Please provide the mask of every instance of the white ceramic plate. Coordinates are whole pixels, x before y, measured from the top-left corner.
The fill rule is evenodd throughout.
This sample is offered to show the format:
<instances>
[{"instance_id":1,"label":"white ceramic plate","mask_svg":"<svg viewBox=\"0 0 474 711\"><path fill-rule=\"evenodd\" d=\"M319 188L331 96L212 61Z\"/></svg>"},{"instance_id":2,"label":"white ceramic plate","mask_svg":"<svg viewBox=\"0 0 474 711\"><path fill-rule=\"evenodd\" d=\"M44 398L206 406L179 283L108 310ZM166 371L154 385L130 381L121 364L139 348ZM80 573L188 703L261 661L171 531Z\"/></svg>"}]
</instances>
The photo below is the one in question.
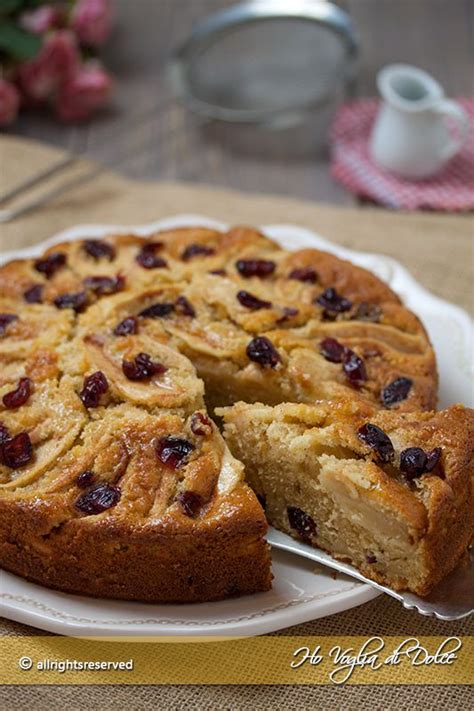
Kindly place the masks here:
<instances>
[{"instance_id":1,"label":"white ceramic plate","mask_svg":"<svg viewBox=\"0 0 474 711\"><path fill-rule=\"evenodd\" d=\"M53 632L78 636L118 636L161 637L246 636L261 634L346 610L366 602L380 594L373 587L316 566L312 562L288 553L273 551L274 584L271 591L238 599L191 605L156 605L88 598L56 592L28 582L11 574L2 571L0 581L0 613L5 617ZM432 295L418 284L400 264L384 256L353 251L342 248L305 229L290 225L267 225L262 230L287 249L318 247L338 255L372 271L391 286L403 299L407 306L421 317L428 330L437 354L440 377L440 407L459 401L473 406L473 361L472 357L473 323L463 310ZM88 237L100 237L111 232L135 232L146 235L159 229L198 224L220 228L226 226L200 216L184 215L143 226L84 225L67 230L47 242L26 250L9 252L0 256L0 265L13 258L38 256L46 246L67 240Z\"/></svg>"}]
</instances>

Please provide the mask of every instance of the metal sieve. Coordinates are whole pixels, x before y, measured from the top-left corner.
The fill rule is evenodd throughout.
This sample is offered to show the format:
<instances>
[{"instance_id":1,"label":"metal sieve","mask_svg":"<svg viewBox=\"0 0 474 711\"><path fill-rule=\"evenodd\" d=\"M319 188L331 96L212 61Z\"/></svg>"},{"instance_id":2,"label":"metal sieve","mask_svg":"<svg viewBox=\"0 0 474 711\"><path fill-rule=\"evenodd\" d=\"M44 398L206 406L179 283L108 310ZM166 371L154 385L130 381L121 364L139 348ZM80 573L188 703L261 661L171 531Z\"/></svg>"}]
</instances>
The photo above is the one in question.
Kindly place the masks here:
<instances>
[{"instance_id":1,"label":"metal sieve","mask_svg":"<svg viewBox=\"0 0 474 711\"><path fill-rule=\"evenodd\" d=\"M169 75L175 91L192 110L208 118L270 126L286 126L298 123L311 109L329 103L353 75L357 47L354 30L349 16L335 4L321 0L250 0L215 13L197 25L189 38L174 54L169 66Z\"/></svg>"}]
</instances>

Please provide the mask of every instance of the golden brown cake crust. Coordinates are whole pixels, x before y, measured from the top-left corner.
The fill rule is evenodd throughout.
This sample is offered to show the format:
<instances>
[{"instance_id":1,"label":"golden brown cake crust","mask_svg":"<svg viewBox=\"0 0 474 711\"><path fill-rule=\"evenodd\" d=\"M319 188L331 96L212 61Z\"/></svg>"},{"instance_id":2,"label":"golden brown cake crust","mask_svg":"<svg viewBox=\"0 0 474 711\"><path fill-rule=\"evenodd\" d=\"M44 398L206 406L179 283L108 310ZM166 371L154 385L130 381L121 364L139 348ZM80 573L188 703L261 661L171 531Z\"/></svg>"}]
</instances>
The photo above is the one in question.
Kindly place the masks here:
<instances>
[{"instance_id":1,"label":"golden brown cake crust","mask_svg":"<svg viewBox=\"0 0 474 711\"><path fill-rule=\"evenodd\" d=\"M42 515L35 503L23 504L0 500L0 554L3 567L32 581L68 592L91 596L160 602L186 603L213 600L267 590L271 584L269 550L264 538L266 524L253 494L247 489L229 498L223 505L230 510L233 506L246 509L246 515L230 527L224 517L206 528L196 527L189 531L182 531L178 521L175 526L157 525L142 526L104 519L91 523L88 519L73 518L58 524L45 533L51 522L45 526L49 513Z\"/></svg>"},{"instance_id":2,"label":"golden brown cake crust","mask_svg":"<svg viewBox=\"0 0 474 711\"><path fill-rule=\"evenodd\" d=\"M199 412L205 419L204 389L208 408L244 401L311 403L319 399L357 402L359 407L405 412L435 407L437 378L434 353L423 325L377 277L362 269L319 250L284 251L254 228L236 227L224 232L198 227L164 231L146 238L131 234L63 243L50 247L40 259L17 260L0 267L0 437L0 562L4 568L41 583L64 590L100 596L159 601L196 601L266 590L271 580L264 514L243 478L242 466L232 458L213 422L197 435L190 424ZM177 437L192 446L175 469L156 455L162 438ZM25 404L12 408L1 403L26 378L32 390ZM29 436L31 451L29 461L16 464L11 442ZM106 381L106 388L86 403L89 378L99 372ZM99 484L108 507L97 512L86 498ZM329 357L322 344L329 339L338 342L338 358ZM432 491L433 507L444 498L442 492ZM90 470L93 478L80 484L80 475ZM153 371L143 373L143 353ZM262 337L272 349L261 355Z\"/></svg>"}]
</instances>

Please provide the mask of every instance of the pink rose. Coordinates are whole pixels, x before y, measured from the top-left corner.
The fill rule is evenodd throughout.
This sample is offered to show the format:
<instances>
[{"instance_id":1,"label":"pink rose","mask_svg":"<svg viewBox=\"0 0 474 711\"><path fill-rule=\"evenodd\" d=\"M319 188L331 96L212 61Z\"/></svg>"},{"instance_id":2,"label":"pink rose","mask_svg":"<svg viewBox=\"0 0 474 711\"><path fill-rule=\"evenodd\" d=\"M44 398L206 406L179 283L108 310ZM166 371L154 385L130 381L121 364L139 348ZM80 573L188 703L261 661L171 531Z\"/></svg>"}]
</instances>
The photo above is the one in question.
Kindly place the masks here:
<instances>
[{"instance_id":1,"label":"pink rose","mask_svg":"<svg viewBox=\"0 0 474 711\"><path fill-rule=\"evenodd\" d=\"M49 30L58 27L62 21L62 13L56 8L51 5L43 5L34 10L28 12L24 12L20 17L19 22L22 28L34 34L41 35L45 33Z\"/></svg>"},{"instance_id":2,"label":"pink rose","mask_svg":"<svg viewBox=\"0 0 474 711\"><path fill-rule=\"evenodd\" d=\"M110 77L97 61L90 61L80 67L77 73L61 86L56 98L56 113L63 121L79 121L87 119L92 113L105 104L109 97L112 89L112 81Z\"/></svg>"},{"instance_id":3,"label":"pink rose","mask_svg":"<svg viewBox=\"0 0 474 711\"><path fill-rule=\"evenodd\" d=\"M51 97L58 90L61 83L68 80L74 73L78 65L78 54L74 36L69 31L63 30L54 33L47 38L37 57L20 65L18 72L18 77L21 88L26 98L35 101L42 101Z\"/></svg>"},{"instance_id":4,"label":"pink rose","mask_svg":"<svg viewBox=\"0 0 474 711\"><path fill-rule=\"evenodd\" d=\"M20 100L19 94L15 86L11 83L4 79L0 78L0 126L12 123L16 118L19 106Z\"/></svg>"},{"instance_id":5,"label":"pink rose","mask_svg":"<svg viewBox=\"0 0 474 711\"><path fill-rule=\"evenodd\" d=\"M78 0L72 15L72 28L76 33L81 43L90 46L101 46L105 42L109 35L112 28L113 18L112 8L109 0Z\"/></svg>"}]
</instances>

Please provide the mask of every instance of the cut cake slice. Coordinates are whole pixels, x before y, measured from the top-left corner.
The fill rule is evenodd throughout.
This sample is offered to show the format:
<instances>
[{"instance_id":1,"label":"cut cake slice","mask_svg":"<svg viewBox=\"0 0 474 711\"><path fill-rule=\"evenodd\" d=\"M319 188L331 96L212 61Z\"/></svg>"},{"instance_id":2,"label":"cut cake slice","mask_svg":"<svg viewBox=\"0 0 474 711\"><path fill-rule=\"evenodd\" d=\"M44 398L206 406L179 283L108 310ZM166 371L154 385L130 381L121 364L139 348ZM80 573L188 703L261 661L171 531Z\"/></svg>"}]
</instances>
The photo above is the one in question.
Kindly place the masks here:
<instances>
[{"instance_id":1,"label":"cut cake slice","mask_svg":"<svg viewBox=\"0 0 474 711\"><path fill-rule=\"evenodd\" d=\"M360 569L367 577L400 590L405 588L423 596L458 563L472 540L474 523L472 490L474 437L474 411L458 405L441 412L403 413L376 411L354 403L321 403L313 405L283 404L274 407L241 403L217 411L225 420L225 437L234 455L245 463L247 479L265 507L267 518L275 527L324 550Z\"/></svg>"}]
</instances>

